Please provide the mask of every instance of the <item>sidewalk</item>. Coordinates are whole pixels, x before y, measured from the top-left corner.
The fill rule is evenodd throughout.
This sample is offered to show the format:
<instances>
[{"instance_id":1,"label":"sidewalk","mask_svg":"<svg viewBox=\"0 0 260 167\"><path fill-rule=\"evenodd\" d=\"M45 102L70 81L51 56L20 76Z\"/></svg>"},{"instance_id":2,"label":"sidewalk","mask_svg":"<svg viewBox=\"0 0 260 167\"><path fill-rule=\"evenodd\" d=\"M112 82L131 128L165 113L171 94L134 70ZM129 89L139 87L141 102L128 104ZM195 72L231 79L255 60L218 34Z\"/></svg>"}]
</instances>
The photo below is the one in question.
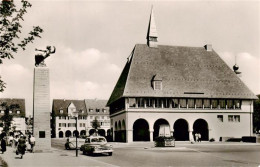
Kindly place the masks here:
<instances>
[{"instance_id":1,"label":"sidewalk","mask_svg":"<svg viewBox=\"0 0 260 167\"><path fill-rule=\"evenodd\" d=\"M3 153L5 154L0 154L0 156L8 165L8 167L35 167L42 166L47 167L51 167L78 166L97 166L114 167L113 165L109 164L93 159L90 157L82 155L80 151L78 157L75 156L75 151L71 151L52 149L51 153L26 153L23 157L23 159L20 159L20 154L19 156L14 153L14 149L9 147L7 147L7 152ZM3 165L1 164L0 164L1 167Z\"/></svg>"}]
</instances>

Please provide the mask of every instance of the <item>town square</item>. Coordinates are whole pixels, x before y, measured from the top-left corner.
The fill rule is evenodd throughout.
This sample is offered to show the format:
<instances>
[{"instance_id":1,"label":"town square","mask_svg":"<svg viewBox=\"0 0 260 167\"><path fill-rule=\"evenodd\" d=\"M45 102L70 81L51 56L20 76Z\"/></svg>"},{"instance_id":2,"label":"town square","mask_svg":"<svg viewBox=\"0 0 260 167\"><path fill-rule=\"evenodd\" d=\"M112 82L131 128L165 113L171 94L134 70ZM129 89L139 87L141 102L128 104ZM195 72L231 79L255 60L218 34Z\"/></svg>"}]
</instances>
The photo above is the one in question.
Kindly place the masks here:
<instances>
[{"instance_id":1,"label":"town square","mask_svg":"<svg viewBox=\"0 0 260 167\"><path fill-rule=\"evenodd\" d=\"M0 22L1 33L0 58L0 136L1 144L0 165L5 166L260 166L260 78L259 1L124 1L52 1L2 0Z\"/></svg>"}]
</instances>

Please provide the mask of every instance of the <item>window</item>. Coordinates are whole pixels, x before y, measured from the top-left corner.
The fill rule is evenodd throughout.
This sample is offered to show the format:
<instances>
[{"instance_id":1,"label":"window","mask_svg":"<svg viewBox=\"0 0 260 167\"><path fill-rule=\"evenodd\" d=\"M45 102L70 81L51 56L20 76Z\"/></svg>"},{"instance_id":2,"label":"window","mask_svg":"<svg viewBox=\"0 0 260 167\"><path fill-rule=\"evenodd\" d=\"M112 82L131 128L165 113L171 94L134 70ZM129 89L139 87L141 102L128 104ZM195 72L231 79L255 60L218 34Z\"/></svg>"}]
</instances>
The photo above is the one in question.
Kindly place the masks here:
<instances>
[{"instance_id":1,"label":"window","mask_svg":"<svg viewBox=\"0 0 260 167\"><path fill-rule=\"evenodd\" d=\"M100 109L96 109L96 112L100 112Z\"/></svg>"},{"instance_id":2,"label":"window","mask_svg":"<svg viewBox=\"0 0 260 167\"><path fill-rule=\"evenodd\" d=\"M1 110L1 114L4 114L4 110Z\"/></svg>"},{"instance_id":3,"label":"window","mask_svg":"<svg viewBox=\"0 0 260 167\"><path fill-rule=\"evenodd\" d=\"M63 110L61 109L59 110L60 114L63 114Z\"/></svg>"},{"instance_id":4,"label":"window","mask_svg":"<svg viewBox=\"0 0 260 167\"><path fill-rule=\"evenodd\" d=\"M138 107L144 107L144 99L142 98L137 98L137 101Z\"/></svg>"},{"instance_id":5,"label":"window","mask_svg":"<svg viewBox=\"0 0 260 167\"><path fill-rule=\"evenodd\" d=\"M89 109L89 112L93 112L93 109Z\"/></svg>"},{"instance_id":6,"label":"window","mask_svg":"<svg viewBox=\"0 0 260 167\"><path fill-rule=\"evenodd\" d=\"M145 102L146 103L146 107L150 108L153 107L153 100L151 98L147 98Z\"/></svg>"},{"instance_id":7,"label":"window","mask_svg":"<svg viewBox=\"0 0 260 167\"><path fill-rule=\"evenodd\" d=\"M59 123L59 127L66 127L66 123Z\"/></svg>"},{"instance_id":8,"label":"window","mask_svg":"<svg viewBox=\"0 0 260 167\"><path fill-rule=\"evenodd\" d=\"M179 106L178 99L172 99L172 108L178 108Z\"/></svg>"},{"instance_id":9,"label":"window","mask_svg":"<svg viewBox=\"0 0 260 167\"><path fill-rule=\"evenodd\" d=\"M223 122L223 115L217 115L218 120L221 122Z\"/></svg>"},{"instance_id":10,"label":"window","mask_svg":"<svg viewBox=\"0 0 260 167\"><path fill-rule=\"evenodd\" d=\"M241 101L239 100L234 100L235 109L241 109Z\"/></svg>"},{"instance_id":11,"label":"window","mask_svg":"<svg viewBox=\"0 0 260 167\"><path fill-rule=\"evenodd\" d=\"M163 103L163 107L165 108L169 108L170 107L169 103L170 105L170 99L162 99Z\"/></svg>"},{"instance_id":12,"label":"window","mask_svg":"<svg viewBox=\"0 0 260 167\"><path fill-rule=\"evenodd\" d=\"M214 109L218 108L218 100L214 99L215 100L211 100L212 108Z\"/></svg>"},{"instance_id":13,"label":"window","mask_svg":"<svg viewBox=\"0 0 260 167\"><path fill-rule=\"evenodd\" d=\"M93 116L90 116L90 119L93 119Z\"/></svg>"},{"instance_id":14,"label":"window","mask_svg":"<svg viewBox=\"0 0 260 167\"><path fill-rule=\"evenodd\" d=\"M211 107L210 104L210 100L208 99L204 99L203 102L204 108L210 108Z\"/></svg>"},{"instance_id":15,"label":"window","mask_svg":"<svg viewBox=\"0 0 260 167\"><path fill-rule=\"evenodd\" d=\"M233 109L234 108L233 101L234 100L227 100L227 108L229 109Z\"/></svg>"},{"instance_id":16,"label":"window","mask_svg":"<svg viewBox=\"0 0 260 167\"><path fill-rule=\"evenodd\" d=\"M221 109L226 109L226 101L224 100L219 100L219 104Z\"/></svg>"},{"instance_id":17,"label":"window","mask_svg":"<svg viewBox=\"0 0 260 167\"><path fill-rule=\"evenodd\" d=\"M162 81L153 81L154 90L162 90Z\"/></svg>"},{"instance_id":18,"label":"window","mask_svg":"<svg viewBox=\"0 0 260 167\"><path fill-rule=\"evenodd\" d=\"M202 103L202 99L196 99L196 108L202 108L203 107Z\"/></svg>"},{"instance_id":19,"label":"window","mask_svg":"<svg viewBox=\"0 0 260 167\"><path fill-rule=\"evenodd\" d=\"M106 109L102 109L102 112L106 113Z\"/></svg>"},{"instance_id":20,"label":"window","mask_svg":"<svg viewBox=\"0 0 260 167\"><path fill-rule=\"evenodd\" d=\"M240 122L240 115L234 115L234 121L236 122Z\"/></svg>"},{"instance_id":21,"label":"window","mask_svg":"<svg viewBox=\"0 0 260 167\"><path fill-rule=\"evenodd\" d=\"M9 113L12 114L12 112L13 111L9 110Z\"/></svg>"},{"instance_id":22,"label":"window","mask_svg":"<svg viewBox=\"0 0 260 167\"><path fill-rule=\"evenodd\" d=\"M136 99L134 98L129 98L129 107L136 107Z\"/></svg>"},{"instance_id":23,"label":"window","mask_svg":"<svg viewBox=\"0 0 260 167\"><path fill-rule=\"evenodd\" d=\"M188 107L191 108L195 108L195 103L194 99L188 99Z\"/></svg>"},{"instance_id":24,"label":"window","mask_svg":"<svg viewBox=\"0 0 260 167\"><path fill-rule=\"evenodd\" d=\"M231 122L240 122L240 115L228 115L228 121Z\"/></svg>"},{"instance_id":25,"label":"window","mask_svg":"<svg viewBox=\"0 0 260 167\"><path fill-rule=\"evenodd\" d=\"M155 99L155 108L161 108L162 106L161 99L157 99L159 98Z\"/></svg>"},{"instance_id":26,"label":"window","mask_svg":"<svg viewBox=\"0 0 260 167\"><path fill-rule=\"evenodd\" d=\"M16 114L20 114L20 110L15 111L18 113Z\"/></svg>"},{"instance_id":27,"label":"window","mask_svg":"<svg viewBox=\"0 0 260 167\"><path fill-rule=\"evenodd\" d=\"M186 108L187 107L187 103L186 99L180 99L180 107L182 108Z\"/></svg>"}]
</instances>

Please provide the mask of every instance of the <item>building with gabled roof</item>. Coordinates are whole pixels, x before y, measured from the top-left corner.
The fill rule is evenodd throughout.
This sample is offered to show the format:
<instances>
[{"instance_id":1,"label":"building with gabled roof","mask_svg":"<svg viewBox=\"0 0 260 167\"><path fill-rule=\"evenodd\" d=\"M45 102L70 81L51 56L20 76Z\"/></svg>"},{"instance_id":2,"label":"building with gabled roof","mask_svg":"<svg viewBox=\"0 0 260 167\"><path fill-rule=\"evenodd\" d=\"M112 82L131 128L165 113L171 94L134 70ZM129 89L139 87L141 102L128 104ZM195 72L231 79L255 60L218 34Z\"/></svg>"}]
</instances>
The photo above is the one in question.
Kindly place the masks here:
<instances>
[{"instance_id":1,"label":"building with gabled roof","mask_svg":"<svg viewBox=\"0 0 260 167\"><path fill-rule=\"evenodd\" d=\"M9 114L13 116L13 119L11 123L11 127L10 132L18 132L18 131L23 133L24 135L26 130L25 118L26 114L25 113L25 99L13 98L0 98L0 116L1 118L4 114L7 106L9 107ZM0 131L4 130L2 129L4 128L0 127ZM12 106L14 107L11 107Z\"/></svg>"},{"instance_id":2,"label":"building with gabled roof","mask_svg":"<svg viewBox=\"0 0 260 167\"><path fill-rule=\"evenodd\" d=\"M193 141L195 133L200 133L203 141L211 139L220 140L226 137L233 137L250 136L252 133L252 124L253 100L257 98L254 94L228 66L212 48L212 45L208 44L202 47L170 46L158 44L158 37L155 24L153 10L152 10L149 23L147 37L147 44L136 44L131 54L128 58L125 66L118 80L107 104L110 108L110 117L115 141L123 141L127 142L138 141L151 141L158 136L160 124L168 124L172 134L176 140L188 140Z\"/></svg>"},{"instance_id":3,"label":"building with gabled roof","mask_svg":"<svg viewBox=\"0 0 260 167\"><path fill-rule=\"evenodd\" d=\"M92 127L92 122L96 119L100 122L101 126L99 130L99 134L103 136L107 136L110 130L110 126L109 109L106 105L107 101L106 100L88 99L83 100L63 99L54 99L52 107L52 118L51 122L52 132L52 137L62 138L67 137L75 136L77 133L82 136L86 135L90 135L94 133L94 129ZM76 131L76 121L72 116L74 111L78 112L77 127L78 131Z\"/></svg>"}]
</instances>

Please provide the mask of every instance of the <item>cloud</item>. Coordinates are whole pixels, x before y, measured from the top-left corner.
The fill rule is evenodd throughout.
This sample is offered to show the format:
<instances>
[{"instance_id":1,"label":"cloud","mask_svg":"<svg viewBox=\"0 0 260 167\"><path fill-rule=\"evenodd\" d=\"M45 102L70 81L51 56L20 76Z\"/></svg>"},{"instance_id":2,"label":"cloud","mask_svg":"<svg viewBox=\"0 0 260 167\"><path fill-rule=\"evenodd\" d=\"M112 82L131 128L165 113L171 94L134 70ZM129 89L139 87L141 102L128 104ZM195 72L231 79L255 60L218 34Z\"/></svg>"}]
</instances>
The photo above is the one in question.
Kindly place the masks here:
<instances>
[{"instance_id":1,"label":"cloud","mask_svg":"<svg viewBox=\"0 0 260 167\"><path fill-rule=\"evenodd\" d=\"M96 98L103 99L108 99L120 74L122 69L115 64L110 59L111 55L94 48L89 48L82 51L76 51L70 48L63 46L57 46L56 53L47 58L45 62L50 70L50 99L58 98L63 99L92 99ZM32 115L33 97L33 68L30 67L26 68L23 63L16 62L19 60L14 60L0 66L0 74L2 78L7 84L7 88L1 95L1 97L12 98L26 98L26 105L27 115Z\"/></svg>"},{"instance_id":2,"label":"cloud","mask_svg":"<svg viewBox=\"0 0 260 167\"><path fill-rule=\"evenodd\" d=\"M94 48L89 48L82 51L76 51L70 48L67 48L63 46L59 46L55 55L49 60L48 65L51 71L51 93L53 98L81 99L88 98L95 98L108 99L117 80L122 69L115 64L110 62L110 55L99 50Z\"/></svg>"}]
</instances>

